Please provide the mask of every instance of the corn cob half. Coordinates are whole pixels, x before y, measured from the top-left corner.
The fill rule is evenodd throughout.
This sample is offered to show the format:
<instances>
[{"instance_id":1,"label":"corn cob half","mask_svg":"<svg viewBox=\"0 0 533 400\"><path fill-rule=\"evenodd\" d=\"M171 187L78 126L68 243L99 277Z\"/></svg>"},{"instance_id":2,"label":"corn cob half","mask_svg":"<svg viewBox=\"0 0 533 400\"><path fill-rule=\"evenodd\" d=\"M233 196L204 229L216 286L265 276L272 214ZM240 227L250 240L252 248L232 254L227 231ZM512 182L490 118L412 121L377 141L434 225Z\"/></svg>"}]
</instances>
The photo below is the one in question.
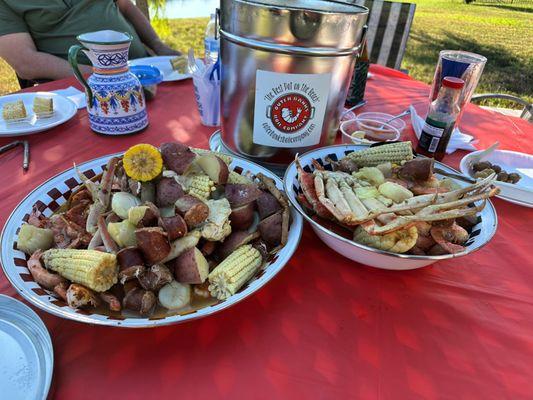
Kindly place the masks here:
<instances>
[{"instance_id":1,"label":"corn cob half","mask_svg":"<svg viewBox=\"0 0 533 400\"><path fill-rule=\"evenodd\" d=\"M233 295L256 273L262 262L262 256L258 250L248 244L242 246L237 249L221 262L208 276L209 284L208 289L212 296L220 300L224 300Z\"/></svg>"},{"instance_id":2,"label":"corn cob half","mask_svg":"<svg viewBox=\"0 0 533 400\"><path fill-rule=\"evenodd\" d=\"M118 276L118 267L115 255L93 250L71 249L49 249L43 253L43 259L46 267L58 273L65 278L73 282L81 284L95 291L100 292L106 291L117 282Z\"/></svg>"},{"instance_id":3,"label":"corn cob half","mask_svg":"<svg viewBox=\"0 0 533 400\"><path fill-rule=\"evenodd\" d=\"M369 167L376 166L383 163L388 162L399 164L404 161L412 160L413 156L412 145L410 141L394 143L368 148L362 151L355 151L347 155L346 158L354 161L358 167Z\"/></svg>"},{"instance_id":4,"label":"corn cob half","mask_svg":"<svg viewBox=\"0 0 533 400\"><path fill-rule=\"evenodd\" d=\"M194 148L189 148L196 154L200 156L202 155L209 154L213 154L215 155L224 161L227 165L231 164L231 163L233 159L231 156L220 152L216 152L204 149Z\"/></svg>"},{"instance_id":5,"label":"corn cob half","mask_svg":"<svg viewBox=\"0 0 533 400\"><path fill-rule=\"evenodd\" d=\"M215 185L213 181L206 175L196 175L192 176L188 182L187 189L188 194L195 196L201 200L206 200L210 198L211 192L215 190Z\"/></svg>"},{"instance_id":6,"label":"corn cob half","mask_svg":"<svg viewBox=\"0 0 533 400\"><path fill-rule=\"evenodd\" d=\"M228 176L228 180L227 183L232 184L249 184L253 183L253 181L247 177L239 174L234 171L230 171Z\"/></svg>"}]
</instances>

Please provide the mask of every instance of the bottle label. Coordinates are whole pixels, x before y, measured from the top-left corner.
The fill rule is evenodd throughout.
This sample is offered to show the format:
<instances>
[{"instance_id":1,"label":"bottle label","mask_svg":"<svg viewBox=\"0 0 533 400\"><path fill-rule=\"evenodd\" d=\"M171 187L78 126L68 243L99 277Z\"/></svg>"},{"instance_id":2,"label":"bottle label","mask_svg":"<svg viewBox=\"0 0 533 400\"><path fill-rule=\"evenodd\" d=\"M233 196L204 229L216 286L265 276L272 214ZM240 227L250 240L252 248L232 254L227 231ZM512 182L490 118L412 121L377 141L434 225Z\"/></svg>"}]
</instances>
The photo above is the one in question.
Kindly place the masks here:
<instances>
[{"instance_id":1,"label":"bottle label","mask_svg":"<svg viewBox=\"0 0 533 400\"><path fill-rule=\"evenodd\" d=\"M327 105L331 77L331 73L317 74L291 74L257 70L256 75L256 85L254 115L253 142L257 144L284 148L312 146L319 143Z\"/></svg>"},{"instance_id":2,"label":"bottle label","mask_svg":"<svg viewBox=\"0 0 533 400\"><path fill-rule=\"evenodd\" d=\"M437 148L447 126L447 124L443 122L437 121L429 117L425 121L420 138L420 142L421 147L432 153L436 152Z\"/></svg>"}]
</instances>

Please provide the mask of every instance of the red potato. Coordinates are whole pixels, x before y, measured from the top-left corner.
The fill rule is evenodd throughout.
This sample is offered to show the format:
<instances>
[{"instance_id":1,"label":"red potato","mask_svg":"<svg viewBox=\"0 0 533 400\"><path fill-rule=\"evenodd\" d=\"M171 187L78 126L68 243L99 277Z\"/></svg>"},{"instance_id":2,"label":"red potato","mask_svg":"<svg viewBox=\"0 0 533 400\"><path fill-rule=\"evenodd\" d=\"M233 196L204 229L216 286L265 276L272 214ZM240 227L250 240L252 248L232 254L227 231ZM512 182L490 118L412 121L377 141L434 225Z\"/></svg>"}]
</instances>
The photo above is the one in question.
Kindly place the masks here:
<instances>
[{"instance_id":1,"label":"red potato","mask_svg":"<svg viewBox=\"0 0 533 400\"><path fill-rule=\"evenodd\" d=\"M259 214L261 220L281 210L281 206L275 197L270 193L266 192L262 192L256 201L257 203L257 207Z\"/></svg>"},{"instance_id":2,"label":"red potato","mask_svg":"<svg viewBox=\"0 0 533 400\"><path fill-rule=\"evenodd\" d=\"M149 270L146 270L138 276L138 280L140 284L144 289L153 291L157 291L166 284L173 280L173 275L169 268L162 264L157 264L152 266Z\"/></svg>"},{"instance_id":3,"label":"red potato","mask_svg":"<svg viewBox=\"0 0 533 400\"><path fill-rule=\"evenodd\" d=\"M211 241L207 241L203 243L201 247L201 251L204 256L208 256L212 254L215 250L217 248L218 242Z\"/></svg>"},{"instance_id":4,"label":"red potato","mask_svg":"<svg viewBox=\"0 0 533 400\"><path fill-rule=\"evenodd\" d=\"M187 225L185 221L181 215L177 214L175 216L167 217L163 217L159 218L159 224L166 232L168 236L168 241L174 241L174 240L184 236L188 233Z\"/></svg>"},{"instance_id":5,"label":"red potato","mask_svg":"<svg viewBox=\"0 0 533 400\"><path fill-rule=\"evenodd\" d=\"M149 291L139 288L134 288L127 292L123 300L123 307L130 310L137 311L142 315L148 315L152 314L155 308L156 304L156 297L153 292Z\"/></svg>"},{"instance_id":6,"label":"red potato","mask_svg":"<svg viewBox=\"0 0 533 400\"><path fill-rule=\"evenodd\" d=\"M194 248L188 249L173 261L174 273L175 278L179 283L200 284L206 280L209 273L209 266L207 261L201 252L195 246Z\"/></svg>"},{"instance_id":7,"label":"red potato","mask_svg":"<svg viewBox=\"0 0 533 400\"><path fill-rule=\"evenodd\" d=\"M184 195L177 200L175 204L177 210L183 217L189 228L193 228L198 225L204 222L208 218L209 214L209 207L203 202L197 198L191 195Z\"/></svg>"},{"instance_id":8,"label":"red potato","mask_svg":"<svg viewBox=\"0 0 533 400\"><path fill-rule=\"evenodd\" d=\"M144 261L142 257L141 253L137 247L131 246L132 247L127 247L120 250L116 255L120 270L121 271L127 268L134 266L140 266L144 265Z\"/></svg>"},{"instance_id":9,"label":"red potato","mask_svg":"<svg viewBox=\"0 0 533 400\"><path fill-rule=\"evenodd\" d=\"M255 202L251 202L239 207L233 208L229 218L230 219L232 228L241 230L248 229L252 225L254 218Z\"/></svg>"},{"instance_id":10,"label":"red potato","mask_svg":"<svg viewBox=\"0 0 533 400\"><path fill-rule=\"evenodd\" d=\"M432 177L433 175L434 160L429 158L419 158L407 162L401 167L398 173L400 177L409 181L426 181Z\"/></svg>"},{"instance_id":11,"label":"red potato","mask_svg":"<svg viewBox=\"0 0 533 400\"><path fill-rule=\"evenodd\" d=\"M156 189L156 202L157 206L162 207L167 207L172 206L175 202L177 200L184 195L183 189L179 183L173 178L161 178L157 184Z\"/></svg>"},{"instance_id":12,"label":"red potato","mask_svg":"<svg viewBox=\"0 0 533 400\"><path fill-rule=\"evenodd\" d=\"M235 250L239 247L246 244L259 237L261 235L257 231L252 233L242 230L232 232L230 236L227 237L217 250L217 254L221 260L225 259L228 256Z\"/></svg>"},{"instance_id":13,"label":"red potato","mask_svg":"<svg viewBox=\"0 0 533 400\"><path fill-rule=\"evenodd\" d=\"M141 228L136 230L135 233L138 247L141 251L147 264L152 265L162 261L170 252L170 246L167 233L160 227L149 227L147 228Z\"/></svg>"},{"instance_id":14,"label":"red potato","mask_svg":"<svg viewBox=\"0 0 533 400\"><path fill-rule=\"evenodd\" d=\"M255 184L227 184L225 187L225 195L230 204L232 208L235 208L254 201L263 193Z\"/></svg>"},{"instance_id":15,"label":"red potato","mask_svg":"<svg viewBox=\"0 0 533 400\"><path fill-rule=\"evenodd\" d=\"M213 154L206 154L199 157L196 162L200 167L209 177L213 181L217 184L226 184L229 175L229 171L226 163L220 158Z\"/></svg>"},{"instance_id":16,"label":"red potato","mask_svg":"<svg viewBox=\"0 0 533 400\"><path fill-rule=\"evenodd\" d=\"M160 149L161 154L166 168L171 170L181 175L187 170L195 158L196 154L190 150L188 146L178 143L165 143L161 144Z\"/></svg>"},{"instance_id":17,"label":"red potato","mask_svg":"<svg viewBox=\"0 0 533 400\"><path fill-rule=\"evenodd\" d=\"M154 204L150 202L146 202L145 204L148 208L147 210L146 208L144 215L141 220L140 223L141 227L147 227L156 225L159 217L159 211L158 207Z\"/></svg>"},{"instance_id":18,"label":"red potato","mask_svg":"<svg viewBox=\"0 0 533 400\"><path fill-rule=\"evenodd\" d=\"M140 286L140 285L137 279L133 280L134 279L126 281L122 284L123 290L125 295L135 288L139 288Z\"/></svg>"},{"instance_id":19,"label":"red potato","mask_svg":"<svg viewBox=\"0 0 533 400\"><path fill-rule=\"evenodd\" d=\"M277 213L268 217L260 222L258 228L262 239L269 245L273 247L277 246L281 243L282 233L282 217L281 213Z\"/></svg>"},{"instance_id":20,"label":"red potato","mask_svg":"<svg viewBox=\"0 0 533 400\"><path fill-rule=\"evenodd\" d=\"M142 265L136 265L124 269L119 272L118 277L118 281L122 284L137 278L141 275L146 271L146 268Z\"/></svg>"}]
</instances>

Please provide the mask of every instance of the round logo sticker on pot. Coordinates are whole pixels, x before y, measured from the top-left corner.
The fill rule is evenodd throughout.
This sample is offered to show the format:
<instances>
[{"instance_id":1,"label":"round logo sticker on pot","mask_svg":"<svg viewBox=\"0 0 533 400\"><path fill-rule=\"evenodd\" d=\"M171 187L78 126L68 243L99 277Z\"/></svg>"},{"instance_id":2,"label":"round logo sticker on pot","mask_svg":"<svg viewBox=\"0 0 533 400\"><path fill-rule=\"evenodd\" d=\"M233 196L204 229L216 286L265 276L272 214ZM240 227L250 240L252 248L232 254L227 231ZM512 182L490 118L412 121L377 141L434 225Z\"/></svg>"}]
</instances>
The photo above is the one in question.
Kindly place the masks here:
<instances>
[{"instance_id":1,"label":"round logo sticker on pot","mask_svg":"<svg viewBox=\"0 0 533 400\"><path fill-rule=\"evenodd\" d=\"M331 74L289 74L258 70L256 74L256 87L253 140L257 144L279 147L303 147L319 144L329 92L329 85Z\"/></svg>"},{"instance_id":2,"label":"round logo sticker on pot","mask_svg":"<svg viewBox=\"0 0 533 400\"><path fill-rule=\"evenodd\" d=\"M308 99L300 94L293 93L282 96L275 101L272 106L271 119L274 126L279 130L288 133L294 133L305 127L310 120L312 107Z\"/></svg>"}]
</instances>

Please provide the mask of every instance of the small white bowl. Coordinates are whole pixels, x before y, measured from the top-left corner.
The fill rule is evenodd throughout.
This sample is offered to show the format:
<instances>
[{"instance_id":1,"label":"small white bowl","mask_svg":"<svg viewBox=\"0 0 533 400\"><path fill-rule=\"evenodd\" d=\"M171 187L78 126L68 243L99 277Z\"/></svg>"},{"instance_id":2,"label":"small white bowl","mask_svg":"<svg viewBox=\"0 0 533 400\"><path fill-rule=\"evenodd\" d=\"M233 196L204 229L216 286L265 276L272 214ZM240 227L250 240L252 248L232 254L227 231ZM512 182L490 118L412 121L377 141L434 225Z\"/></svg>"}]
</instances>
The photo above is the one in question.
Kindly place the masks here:
<instances>
[{"instance_id":1,"label":"small white bowl","mask_svg":"<svg viewBox=\"0 0 533 400\"><path fill-rule=\"evenodd\" d=\"M386 122L390 120L389 124L396 128L400 133L404 130L406 126L406 122L400 118L390 121L391 119L395 117L395 115L379 112L364 112L357 115L357 118L375 120L381 122Z\"/></svg>"},{"instance_id":2,"label":"small white bowl","mask_svg":"<svg viewBox=\"0 0 533 400\"><path fill-rule=\"evenodd\" d=\"M520 181L514 184L498 181L494 183L500 188L500 193L497 197L515 204L533 208L533 155L507 150L496 150L482 159L500 166L505 171L509 173L519 173L522 177ZM483 150L479 150L468 154L462 158L460 165L460 169L463 174L472 178L474 174L471 165L471 159Z\"/></svg>"},{"instance_id":3,"label":"small white bowl","mask_svg":"<svg viewBox=\"0 0 533 400\"><path fill-rule=\"evenodd\" d=\"M380 142L384 142L397 141L400 137L400 131L392 125L374 120L356 118L354 119L345 121L341 123L340 128L342 136L342 143L364 145L369 145ZM393 135L386 140L380 141L371 140L364 137L352 136L356 131L363 132L368 132L375 134L381 131L389 134Z\"/></svg>"},{"instance_id":4,"label":"small white bowl","mask_svg":"<svg viewBox=\"0 0 533 400\"><path fill-rule=\"evenodd\" d=\"M284 185L285 191L292 205L309 223L314 231L323 242L336 252L356 262L377 268L391 270L407 270L420 268L431 264L439 260L462 257L479 249L489 242L496 232L497 224L497 217L495 209L491 202L487 201L485 207L479 214L479 222L473 228L469 238L465 245L465 250L459 253L433 256L429 255L412 255L395 253L376 249L345 238L331 231L312 219L304 210L297 200L297 195L302 191L298 180L295 162L292 162L287 169L284 178ZM364 150L365 146L355 145L335 145L313 150L299 156L300 163L306 172L311 172L315 169L311 160L316 159L327 169L332 168L328 159L339 160L351 152ZM435 162L436 166L448 172L456 173L458 172L440 162ZM464 182L456 181L458 185L467 186Z\"/></svg>"}]
</instances>

